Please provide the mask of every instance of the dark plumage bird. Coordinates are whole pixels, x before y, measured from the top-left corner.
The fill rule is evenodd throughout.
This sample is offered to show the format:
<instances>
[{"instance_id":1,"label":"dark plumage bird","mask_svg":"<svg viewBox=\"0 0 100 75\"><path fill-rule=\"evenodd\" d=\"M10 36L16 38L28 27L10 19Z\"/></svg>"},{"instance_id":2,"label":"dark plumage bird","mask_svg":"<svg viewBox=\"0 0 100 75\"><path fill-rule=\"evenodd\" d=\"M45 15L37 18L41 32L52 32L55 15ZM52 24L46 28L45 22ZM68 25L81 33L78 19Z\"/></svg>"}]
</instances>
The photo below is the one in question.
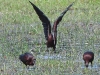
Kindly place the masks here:
<instances>
[{"instance_id":1,"label":"dark plumage bird","mask_svg":"<svg viewBox=\"0 0 100 75\"><path fill-rule=\"evenodd\" d=\"M23 63L27 66L27 65L32 66L34 65L36 60L32 54L27 52L25 53L20 55L19 58Z\"/></svg>"},{"instance_id":2,"label":"dark plumage bird","mask_svg":"<svg viewBox=\"0 0 100 75\"><path fill-rule=\"evenodd\" d=\"M54 49L55 52L57 40L57 26L62 19L65 14L70 8L73 4L73 3L68 6L61 14L58 18L54 21L53 28L51 28L51 25L49 20L45 14L37 7L31 2L29 1L33 7L35 11L39 17L39 18L42 22L42 23L44 30L45 37L47 41L46 45L47 43L47 50L50 46L51 47Z\"/></svg>"},{"instance_id":3,"label":"dark plumage bird","mask_svg":"<svg viewBox=\"0 0 100 75\"><path fill-rule=\"evenodd\" d=\"M83 59L86 67L88 67L90 61L92 67L92 62L94 59L94 53L90 51L88 51L83 54Z\"/></svg>"}]
</instances>

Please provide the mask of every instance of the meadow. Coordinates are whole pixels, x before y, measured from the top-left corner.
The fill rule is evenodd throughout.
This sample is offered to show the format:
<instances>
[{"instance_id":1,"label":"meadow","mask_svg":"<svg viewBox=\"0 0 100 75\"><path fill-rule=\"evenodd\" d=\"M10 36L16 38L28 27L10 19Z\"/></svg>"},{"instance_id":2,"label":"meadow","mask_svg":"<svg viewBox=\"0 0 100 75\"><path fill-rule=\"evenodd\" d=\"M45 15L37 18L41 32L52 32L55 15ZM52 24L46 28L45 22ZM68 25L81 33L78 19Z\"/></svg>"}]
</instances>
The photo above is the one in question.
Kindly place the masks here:
<instances>
[{"instance_id":1,"label":"meadow","mask_svg":"<svg viewBox=\"0 0 100 75\"><path fill-rule=\"evenodd\" d=\"M53 51L51 48L49 52L45 52L46 50L46 45L44 44L46 41L44 36L42 24L32 7L28 0L0 0L0 74L3 75L99 75L100 73L100 23L100 1L98 0L48 0L29 0L32 2L44 12L49 18L52 24L53 24L54 21L66 7L70 4L75 1L75 2L69 11L67 12L58 26L57 43L57 47L56 49L57 53L53 53ZM34 67L30 67L30 69L27 69L25 65L21 62L19 60L19 55L26 52L30 52L31 49L36 59L36 63ZM95 57L93 63L93 67L85 68L84 63L82 56L85 51L90 51L94 52Z\"/></svg>"}]
</instances>

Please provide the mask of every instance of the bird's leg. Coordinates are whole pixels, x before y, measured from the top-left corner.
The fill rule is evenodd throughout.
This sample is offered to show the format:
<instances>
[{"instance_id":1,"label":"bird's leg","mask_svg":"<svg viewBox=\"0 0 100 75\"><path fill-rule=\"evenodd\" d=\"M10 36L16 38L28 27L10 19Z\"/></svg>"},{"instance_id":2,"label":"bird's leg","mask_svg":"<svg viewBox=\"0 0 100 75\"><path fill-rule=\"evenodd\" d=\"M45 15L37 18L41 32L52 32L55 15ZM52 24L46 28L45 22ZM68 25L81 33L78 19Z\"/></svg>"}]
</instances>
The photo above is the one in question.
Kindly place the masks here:
<instances>
[{"instance_id":1,"label":"bird's leg","mask_svg":"<svg viewBox=\"0 0 100 75\"><path fill-rule=\"evenodd\" d=\"M36 63L32 68L33 70L36 69Z\"/></svg>"},{"instance_id":2,"label":"bird's leg","mask_svg":"<svg viewBox=\"0 0 100 75\"><path fill-rule=\"evenodd\" d=\"M56 49L55 51L56 47L53 47L54 54L55 52L56 54Z\"/></svg>"},{"instance_id":3,"label":"bird's leg","mask_svg":"<svg viewBox=\"0 0 100 75\"><path fill-rule=\"evenodd\" d=\"M48 47L47 48L46 52L49 52Z\"/></svg>"},{"instance_id":4,"label":"bird's leg","mask_svg":"<svg viewBox=\"0 0 100 75\"><path fill-rule=\"evenodd\" d=\"M93 67L92 61L91 63L91 67Z\"/></svg>"},{"instance_id":5,"label":"bird's leg","mask_svg":"<svg viewBox=\"0 0 100 75\"><path fill-rule=\"evenodd\" d=\"M29 69L29 65L25 66L28 68L26 69Z\"/></svg>"}]
</instances>

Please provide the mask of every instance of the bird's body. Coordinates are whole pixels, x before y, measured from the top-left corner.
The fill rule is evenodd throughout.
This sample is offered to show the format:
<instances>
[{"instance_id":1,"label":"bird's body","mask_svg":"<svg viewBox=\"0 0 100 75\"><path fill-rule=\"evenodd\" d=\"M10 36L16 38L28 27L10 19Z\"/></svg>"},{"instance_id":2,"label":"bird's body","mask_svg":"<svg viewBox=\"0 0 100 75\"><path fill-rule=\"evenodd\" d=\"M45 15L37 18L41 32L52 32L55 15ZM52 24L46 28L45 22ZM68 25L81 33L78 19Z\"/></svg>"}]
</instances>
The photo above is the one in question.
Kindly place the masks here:
<instances>
[{"instance_id":1,"label":"bird's body","mask_svg":"<svg viewBox=\"0 0 100 75\"><path fill-rule=\"evenodd\" d=\"M48 47L53 47L54 50L55 48L53 36L52 34L49 34L47 42L47 47L50 48Z\"/></svg>"},{"instance_id":2,"label":"bird's body","mask_svg":"<svg viewBox=\"0 0 100 75\"><path fill-rule=\"evenodd\" d=\"M88 66L90 62L92 67L92 62L94 59L94 53L90 51L88 51L83 54L83 59L86 67L88 67Z\"/></svg>"},{"instance_id":3,"label":"bird's body","mask_svg":"<svg viewBox=\"0 0 100 75\"><path fill-rule=\"evenodd\" d=\"M36 60L32 54L27 52L25 53L20 55L19 58L23 63L27 66L27 65L32 66L34 65Z\"/></svg>"},{"instance_id":4,"label":"bird's body","mask_svg":"<svg viewBox=\"0 0 100 75\"><path fill-rule=\"evenodd\" d=\"M41 20L44 30L45 37L47 41L46 45L47 43L47 50L50 46L51 47L54 49L55 52L57 40L57 26L62 19L65 14L73 4L73 3L68 6L61 14L58 18L54 21L53 28L51 28L51 25L49 20L45 14L37 7L31 2L29 1L33 7L39 17L40 21Z\"/></svg>"}]
</instances>

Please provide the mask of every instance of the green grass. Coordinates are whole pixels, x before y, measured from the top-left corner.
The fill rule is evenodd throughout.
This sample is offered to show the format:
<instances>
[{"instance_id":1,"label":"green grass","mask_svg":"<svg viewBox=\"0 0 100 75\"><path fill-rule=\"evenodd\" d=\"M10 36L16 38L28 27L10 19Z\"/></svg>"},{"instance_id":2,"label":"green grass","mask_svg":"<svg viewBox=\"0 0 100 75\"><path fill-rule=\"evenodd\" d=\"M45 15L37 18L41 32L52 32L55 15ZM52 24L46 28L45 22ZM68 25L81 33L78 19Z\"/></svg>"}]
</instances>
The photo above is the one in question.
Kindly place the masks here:
<instances>
[{"instance_id":1,"label":"green grass","mask_svg":"<svg viewBox=\"0 0 100 75\"><path fill-rule=\"evenodd\" d=\"M84 75L82 74L89 75L98 75L100 74L99 70L100 66L99 68L94 68L90 69L82 68L84 65L82 58L83 53L88 50L93 51L95 54L95 58L93 64L98 66L100 62L100 40L100 12L100 1L98 0L66 0L29 0L32 2L44 12L49 18L49 19L53 25L54 21L66 7L70 4L75 1L75 3L68 12L67 12L58 26L58 31L57 40L58 38L57 45L57 53L55 54L52 52L52 48L49 54L51 56L50 57L54 55L60 55L61 57L65 57L66 58L45 59L40 58L42 54L44 57L47 53L45 52L46 48L46 45L44 44L45 40L43 33L43 29L42 24L34 10L28 0L15 0L17 1L9 0L0 0L0 71L1 75L12 75L10 74L17 75ZM20 62L18 58L19 55L25 52L29 52L32 49L34 49L34 56L35 56L37 60L36 62L35 69L31 70L27 70L25 65Z\"/></svg>"}]
</instances>

